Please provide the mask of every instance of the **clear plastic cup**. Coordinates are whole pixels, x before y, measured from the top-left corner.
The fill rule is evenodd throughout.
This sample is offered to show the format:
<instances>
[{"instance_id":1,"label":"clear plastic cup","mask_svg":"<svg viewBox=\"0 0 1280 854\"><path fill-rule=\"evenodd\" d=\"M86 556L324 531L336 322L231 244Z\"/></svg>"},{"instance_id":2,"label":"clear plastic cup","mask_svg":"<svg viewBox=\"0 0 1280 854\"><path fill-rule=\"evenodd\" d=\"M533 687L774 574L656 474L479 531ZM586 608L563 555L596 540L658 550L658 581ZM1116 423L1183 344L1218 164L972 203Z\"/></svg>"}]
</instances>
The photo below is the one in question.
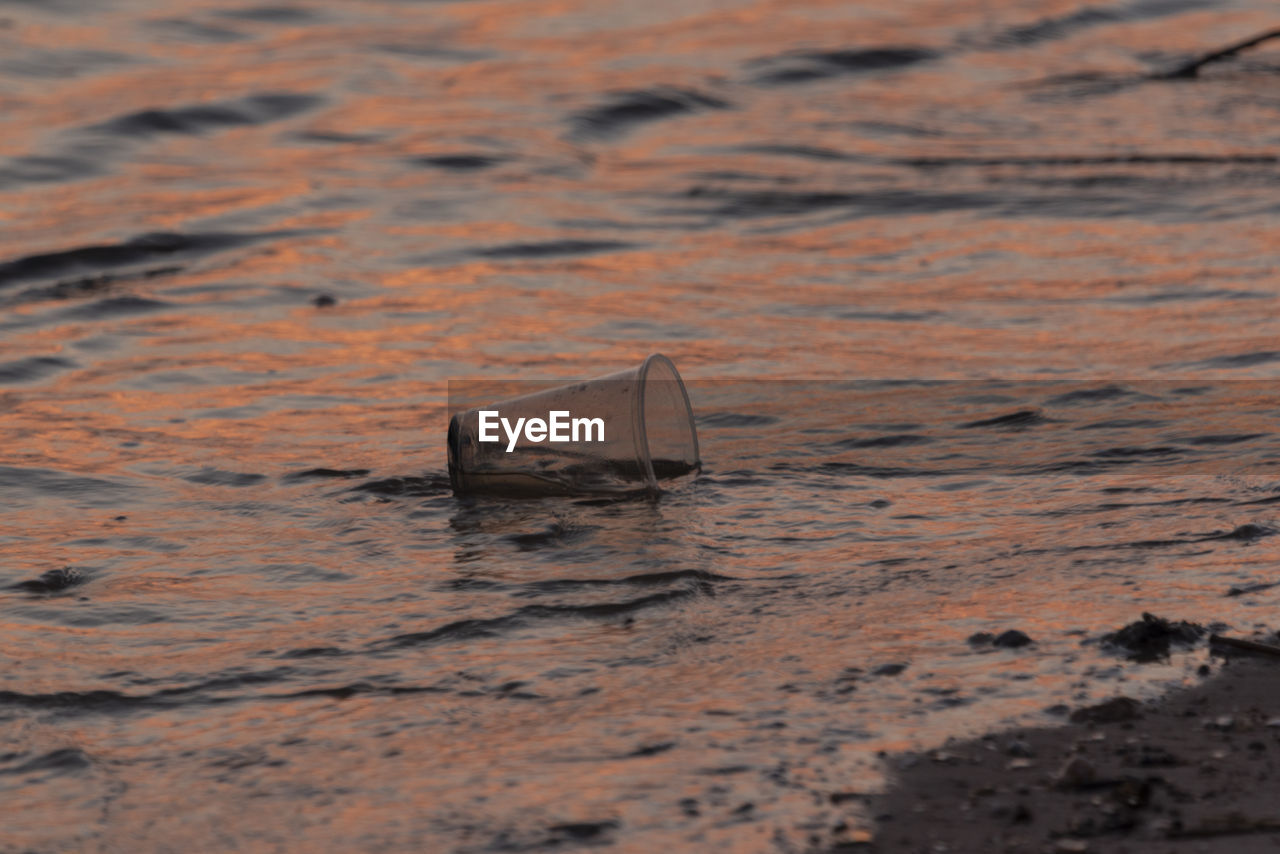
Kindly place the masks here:
<instances>
[{"instance_id":1,"label":"clear plastic cup","mask_svg":"<svg viewBox=\"0 0 1280 854\"><path fill-rule=\"evenodd\" d=\"M694 474L700 465L697 435L687 391L672 361L654 353L638 367L583 382L538 391L454 414L449 425L448 448L450 479L455 492L524 495L659 492L659 481Z\"/></svg>"}]
</instances>

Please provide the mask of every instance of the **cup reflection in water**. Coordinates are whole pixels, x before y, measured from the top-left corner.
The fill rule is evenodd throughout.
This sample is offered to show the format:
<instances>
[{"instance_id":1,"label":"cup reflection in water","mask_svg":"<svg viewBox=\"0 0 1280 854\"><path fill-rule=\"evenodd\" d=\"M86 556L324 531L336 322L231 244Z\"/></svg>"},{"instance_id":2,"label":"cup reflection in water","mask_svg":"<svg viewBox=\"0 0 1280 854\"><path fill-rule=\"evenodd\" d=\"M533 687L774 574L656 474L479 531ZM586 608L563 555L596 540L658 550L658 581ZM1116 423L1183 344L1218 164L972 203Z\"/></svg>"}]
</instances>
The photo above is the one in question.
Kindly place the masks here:
<instances>
[{"instance_id":1,"label":"cup reflection in water","mask_svg":"<svg viewBox=\"0 0 1280 854\"><path fill-rule=\"evenodd\" d=\"M522 495L659 492L659 481L693 474L700 466L698 440L688 393L673 363L663 355L653 354L637 367L591 380L534 392L454 414L448 430L449 475L455 493L487 493Z\"/></svg>"}]
</instances>

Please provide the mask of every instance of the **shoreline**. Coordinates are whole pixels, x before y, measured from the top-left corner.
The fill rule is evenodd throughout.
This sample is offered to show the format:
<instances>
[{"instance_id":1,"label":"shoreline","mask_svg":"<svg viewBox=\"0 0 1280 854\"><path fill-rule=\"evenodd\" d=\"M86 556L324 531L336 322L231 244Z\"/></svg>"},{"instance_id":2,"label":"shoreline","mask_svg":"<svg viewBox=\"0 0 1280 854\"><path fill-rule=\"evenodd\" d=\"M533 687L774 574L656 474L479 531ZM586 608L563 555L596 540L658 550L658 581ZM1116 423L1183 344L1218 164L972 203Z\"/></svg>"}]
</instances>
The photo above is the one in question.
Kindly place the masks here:
<instances>
[{"instance_id":1,"label":"shoreline","mask_svg":"<svg viewBox=\"0 0 1280 854\"><path fill-rule=\"evenodd\" d=\"M1071 852L1230 852L1234 854L1280 851L1280 659L1231 653L1217 670L1197 685L1179 688L1146 703L1122 697L1072 711L1070 721L1058 726L1012 728L972 739L950 740L938 749L887 758L888 789L867 799L874 831L871 839L834 850L884 852L1064 854Z\"/></svg>"}]
</instances>

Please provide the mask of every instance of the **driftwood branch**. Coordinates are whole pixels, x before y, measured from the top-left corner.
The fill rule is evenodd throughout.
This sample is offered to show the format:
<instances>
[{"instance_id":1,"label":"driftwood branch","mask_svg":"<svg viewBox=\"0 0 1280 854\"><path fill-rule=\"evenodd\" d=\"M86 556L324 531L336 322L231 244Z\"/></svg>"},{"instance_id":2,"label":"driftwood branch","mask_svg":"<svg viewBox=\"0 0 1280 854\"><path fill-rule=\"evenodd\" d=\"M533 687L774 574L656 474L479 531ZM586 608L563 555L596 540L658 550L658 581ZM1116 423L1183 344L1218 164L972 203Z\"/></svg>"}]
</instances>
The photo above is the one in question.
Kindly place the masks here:
<instances>
[{"instance_id":1,"label":"driftwood branch","mask_svg":"<svg viewBox=\"0 0 1280 854\"><path fill-rule=\"evenodd\" d=\"M1280 658L1280 646L1271 645L1248 640L1222 636L1215 634L1210 636L1210 644L1224 646L1236 649Z\"/></svg>"},{"instance_id":2,"label":"driftwood branch","mask_svg":"<svg viewBox=\"0 0 1280 854\"><path fill-rule=\"evenodd\" d=\"M1194 60L1158 76L1165 79L1176 79L1195 78L1202 67L1211 63L1231 57L1242 51L1272 39L1280 38L1280 28L1276 28L1254 36L1248 39L1204 55Z\"/></svg>"}]
</instances>

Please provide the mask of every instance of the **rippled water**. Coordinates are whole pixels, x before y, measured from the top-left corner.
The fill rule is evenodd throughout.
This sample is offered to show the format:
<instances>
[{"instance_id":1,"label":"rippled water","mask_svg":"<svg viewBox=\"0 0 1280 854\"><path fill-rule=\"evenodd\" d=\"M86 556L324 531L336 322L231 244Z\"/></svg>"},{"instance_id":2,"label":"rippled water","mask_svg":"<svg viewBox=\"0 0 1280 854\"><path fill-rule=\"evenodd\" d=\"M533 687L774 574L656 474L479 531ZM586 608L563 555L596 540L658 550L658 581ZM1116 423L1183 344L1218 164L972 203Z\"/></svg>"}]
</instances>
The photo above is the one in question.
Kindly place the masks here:
<instances>
[{"instance_id":1,"label":"rippled water","mask_svg":"<svg viewBox=\"0 0 1280 854\"><path fill-rule=\"evenodd\" d=\"M1277 25L1269 2L779 2L514 3L312 2L288 5L0 0L0 776L3 851L168 850L487 851L609 843L619 850L801 851L838 841L866 820L856 796L881 784L875 752L938 741L1088 696L1149 691L1183 677L1193 659L1130 667L1091 642L1145 610L1248 629L1276 603L1278 502L1273 433L1279 388L1280 51L1266 44L1182 81L1157 76L1200 53ZM590 378L662 351L689 379L706 467L700 479L652 501L455 499L444 475L448 378ZM969 634L1018 627L1038 642L1017 651L968 645Z\"/></svg>"}]
</instances>

